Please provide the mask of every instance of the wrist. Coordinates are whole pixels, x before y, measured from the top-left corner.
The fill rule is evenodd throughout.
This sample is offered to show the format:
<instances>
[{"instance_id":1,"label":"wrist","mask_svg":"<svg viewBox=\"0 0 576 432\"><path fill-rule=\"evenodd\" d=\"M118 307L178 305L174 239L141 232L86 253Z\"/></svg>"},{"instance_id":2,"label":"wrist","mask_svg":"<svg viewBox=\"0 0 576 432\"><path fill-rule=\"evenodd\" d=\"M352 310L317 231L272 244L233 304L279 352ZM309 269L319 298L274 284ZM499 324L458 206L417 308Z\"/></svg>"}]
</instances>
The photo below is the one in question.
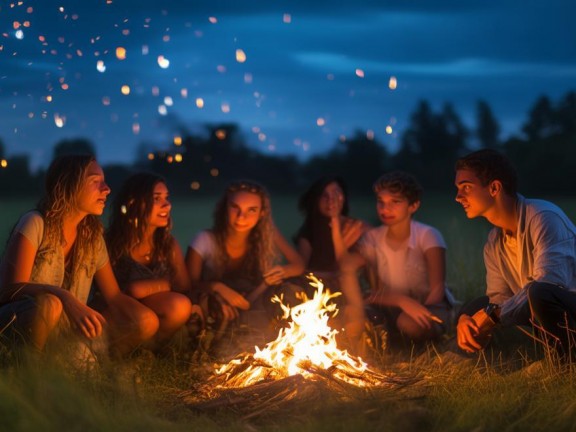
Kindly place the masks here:
<instances>
[{"instance_id":1,"label":"wrist","mask_svg":"<svg viewBox=\"0 0 576 432\"><path fill-rule=\"evenodd\" d=\"M494 303L490 303L486 306L485 310L486 314L495 322L493 323L499 323L500 319L500 315L501 309L499 305Z\"/></svg>"}]
</instances>

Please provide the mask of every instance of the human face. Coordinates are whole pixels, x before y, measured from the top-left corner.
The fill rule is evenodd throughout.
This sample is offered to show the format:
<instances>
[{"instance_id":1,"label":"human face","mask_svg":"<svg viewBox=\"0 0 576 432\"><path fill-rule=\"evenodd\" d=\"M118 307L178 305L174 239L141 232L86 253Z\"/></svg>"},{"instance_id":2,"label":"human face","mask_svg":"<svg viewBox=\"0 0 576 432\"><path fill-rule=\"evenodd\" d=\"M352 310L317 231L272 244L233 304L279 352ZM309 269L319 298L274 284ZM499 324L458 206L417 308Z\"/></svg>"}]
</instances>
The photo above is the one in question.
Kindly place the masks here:
<instances>
[{"instance_id":1,"label":"human face","mask_svg":"<svg viewBox=\"0 0 576 432\"><path fill-rule=\"evenodd\" d=\"M455 184L457 189L457 193L455 199L458 203L462 205L467 217L470 219L480 216L486 216L487 212L493 207L494 199L490 192L489 185L483 186L479 178L473 171L464 169L456 171Z\"/></svg>"},{"instance_id":2,"label":"human face","mask_svg":"<svg viewBox=\"0 0 576 432\"><path fill-rule=\"evenodd\" d=\"M153 205L150 213L148 216L148 222L150 227L161 228L168 226L170 221L171 202L169 200L169 192L165 183L159 182L154 186L153 193Z\"/></svg>"},{"instance_id":3,"label":"human face","mask_svg":"<svg viewBox=\"0 0 576 432\"><path fill-rule=\"evenodd\" d=\"M405 223L409 223L412 215L419 207L419 202L417 202L410 204L405 196L399 193L394 193L385 189L377 193L377 211L380 221L387 226L396 226Z\"/></svg>"},{"instance_id":4,"label":"human face","mask_svg":"<svg viewBox=\"0 0 576 432\"><path fill-rule=\"evenodd\" d=\"M330 182L324 189L322 193L319 198L318 207L321 214L327 217L334 217L340 215L342 211L344 203L344 193L340 186L339 186L337 182Z\"/></svg>"},{"instance_id":5,"label":"human face","mask_svg":"<svg viewBox=\"0 0 576 432\"><path fill-rule=\"evenodd\" d=\"M228 221L228 225L231 230L238 232L247 232L254 228L258 222L262 213L262 201L259 195L250 192L240 191L229 196L227 207Z\"/></svg>"},{"instance_id":6,"label":"human face","mask_svg":"<svg viewBox=\"0 0 576 432\"><path fill-rule=\"evenodd\" d=\"M105 181L104 174L102 169L97 162L93 161L88 165L84 178L82 187L77 198L78 208L79 212L88 215L102 215L105 207L107 197L110 193L110 189Z\"/></svg>"}]
</instances>

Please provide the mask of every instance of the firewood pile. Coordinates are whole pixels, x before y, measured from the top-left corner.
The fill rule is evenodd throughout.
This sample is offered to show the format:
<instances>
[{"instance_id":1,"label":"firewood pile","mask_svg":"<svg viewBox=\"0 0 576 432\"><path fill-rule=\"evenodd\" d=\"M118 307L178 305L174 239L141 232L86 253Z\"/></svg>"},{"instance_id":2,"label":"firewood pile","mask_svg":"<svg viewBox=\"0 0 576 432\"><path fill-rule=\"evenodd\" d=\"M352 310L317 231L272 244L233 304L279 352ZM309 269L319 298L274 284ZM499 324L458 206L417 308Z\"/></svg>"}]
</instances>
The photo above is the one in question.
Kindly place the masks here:
<instances>
[{"instance_id":1,"label":"firewood pile","mask_svg":"<svg viewBox=\"0 0 576 432\"><path fill-rule=\"evenodd\" d=\"M278 371L250 355L245 353L238 356L242 361L225 374L212 376L207 382L198 385L180 395L187 407L198 412L210 414L225 411L239 415L242 420L249 420L264 416L271 416L275 413L300 412L308 412L330 405L337 405L342 403L358 402L369 399L414 398L414 386L422 380L416 376L405 376L368 369L360 373L344 368L345 372L350 378L366 384L365 386L353 385L337 376L342 373L342 369L338 370L337 364L327 369L320 368L309 362L304 362L300 366L308 375L299 374L288 376L279 376ZM245 387L237 378L250 366L258 366L269 372L259 382Z\"/></svg>"}]
</instances>

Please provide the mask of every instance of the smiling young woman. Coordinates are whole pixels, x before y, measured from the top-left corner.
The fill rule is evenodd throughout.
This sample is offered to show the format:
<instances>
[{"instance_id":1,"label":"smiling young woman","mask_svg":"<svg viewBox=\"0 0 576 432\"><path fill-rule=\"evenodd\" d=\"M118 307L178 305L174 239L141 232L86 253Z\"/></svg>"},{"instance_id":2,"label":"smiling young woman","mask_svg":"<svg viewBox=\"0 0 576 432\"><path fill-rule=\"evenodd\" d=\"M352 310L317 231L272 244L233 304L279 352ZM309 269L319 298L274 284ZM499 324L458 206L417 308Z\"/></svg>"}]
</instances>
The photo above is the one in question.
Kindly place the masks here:
<instances>
[{"instance_id":1,"label":"smiling young woman","mask_svg":"<svg viewBox=\"0 0 576 432\"><path fill-rule=\"evenodd\" d=\"M269 294L279 289L288 278L299 275L304 271L304 261L275 226L272 219L269 194L263 186L253 181L242 180L230 183L216 206L214 213L214 223L212 229L200 231L191 241L186 256L186 262L194 289L202 298L215 300L219 305L215 320L221 320L220 334L227 324L240 316L242 311L260 309L264 298L268 299ZM206 303L205 313L210 314Z\"/></svg>"},{"instance_id":2,"label":"smiling young woman","mask_svg":"<svg viewBox=\"0 0 576 432\"><path fill-rule=\"evenodd\" d=\"M191 292L190 281L185 265L183 253L177 241L172 235L171 205L168 187L164 178L152 173L143 172L132 175L125 181L114 201L111 216L110 224L106 232L106 238L114 271L122 290L152 310L156 315L160 325L152 343L151 349L161 349L170 339L188 320L193 312L200 313L200 309L192 305L188 296Z\"/></svg>"}]
</instances>

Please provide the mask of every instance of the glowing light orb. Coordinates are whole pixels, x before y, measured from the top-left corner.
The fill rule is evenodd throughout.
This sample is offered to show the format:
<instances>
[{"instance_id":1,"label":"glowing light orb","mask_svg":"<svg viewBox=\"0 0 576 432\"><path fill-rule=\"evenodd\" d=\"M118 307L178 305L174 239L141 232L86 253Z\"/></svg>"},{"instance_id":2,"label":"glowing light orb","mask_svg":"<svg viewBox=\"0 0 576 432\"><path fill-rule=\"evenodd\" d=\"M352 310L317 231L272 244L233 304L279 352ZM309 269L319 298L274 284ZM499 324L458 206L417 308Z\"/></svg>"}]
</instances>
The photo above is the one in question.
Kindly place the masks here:
<instances>
[{"instance_id":1,"label":"glowing light orb","mask_svg":"<svg viewBox=\"0 0 576 432\"><path fill-rule=\"evenodd\" d=\"M122 47L117 47L115 53L116 51L116 56L118 60L125 60L126 58L126 49Z\"/></svg>"},{"instance_id":2,"label":"glowing light orb","mask_svg":"<svg viewBox=\"0 0 576 432\"><path fill-rule=\"evenodd\" d=\"M103 73L106 71L106 67L104 63L104 61L100 60L97 62L96 68L98 72Z\"/></svg>"},{"instance_id":3,"label":"glowing light orb","mask_svg":"<svg viewBox=\"0 0 576 432\"><path fill-rule=\"evenodd\" d=\"M157 59L158 64L161 68L166 69L169 67L170 63L171 62L162 55L159 55Z\"/></svg>"},{"instance_id":4,"label":"glowing light orb","mask_svg":"<svg viewBox=\"0 0 576 432\"><path fill-rule=\"evenodd\" d=\"M237 49L236 52L236 61L240 63L244 63L247 59L245 52L241 49Z\"/></svg>"}]
</instances>

